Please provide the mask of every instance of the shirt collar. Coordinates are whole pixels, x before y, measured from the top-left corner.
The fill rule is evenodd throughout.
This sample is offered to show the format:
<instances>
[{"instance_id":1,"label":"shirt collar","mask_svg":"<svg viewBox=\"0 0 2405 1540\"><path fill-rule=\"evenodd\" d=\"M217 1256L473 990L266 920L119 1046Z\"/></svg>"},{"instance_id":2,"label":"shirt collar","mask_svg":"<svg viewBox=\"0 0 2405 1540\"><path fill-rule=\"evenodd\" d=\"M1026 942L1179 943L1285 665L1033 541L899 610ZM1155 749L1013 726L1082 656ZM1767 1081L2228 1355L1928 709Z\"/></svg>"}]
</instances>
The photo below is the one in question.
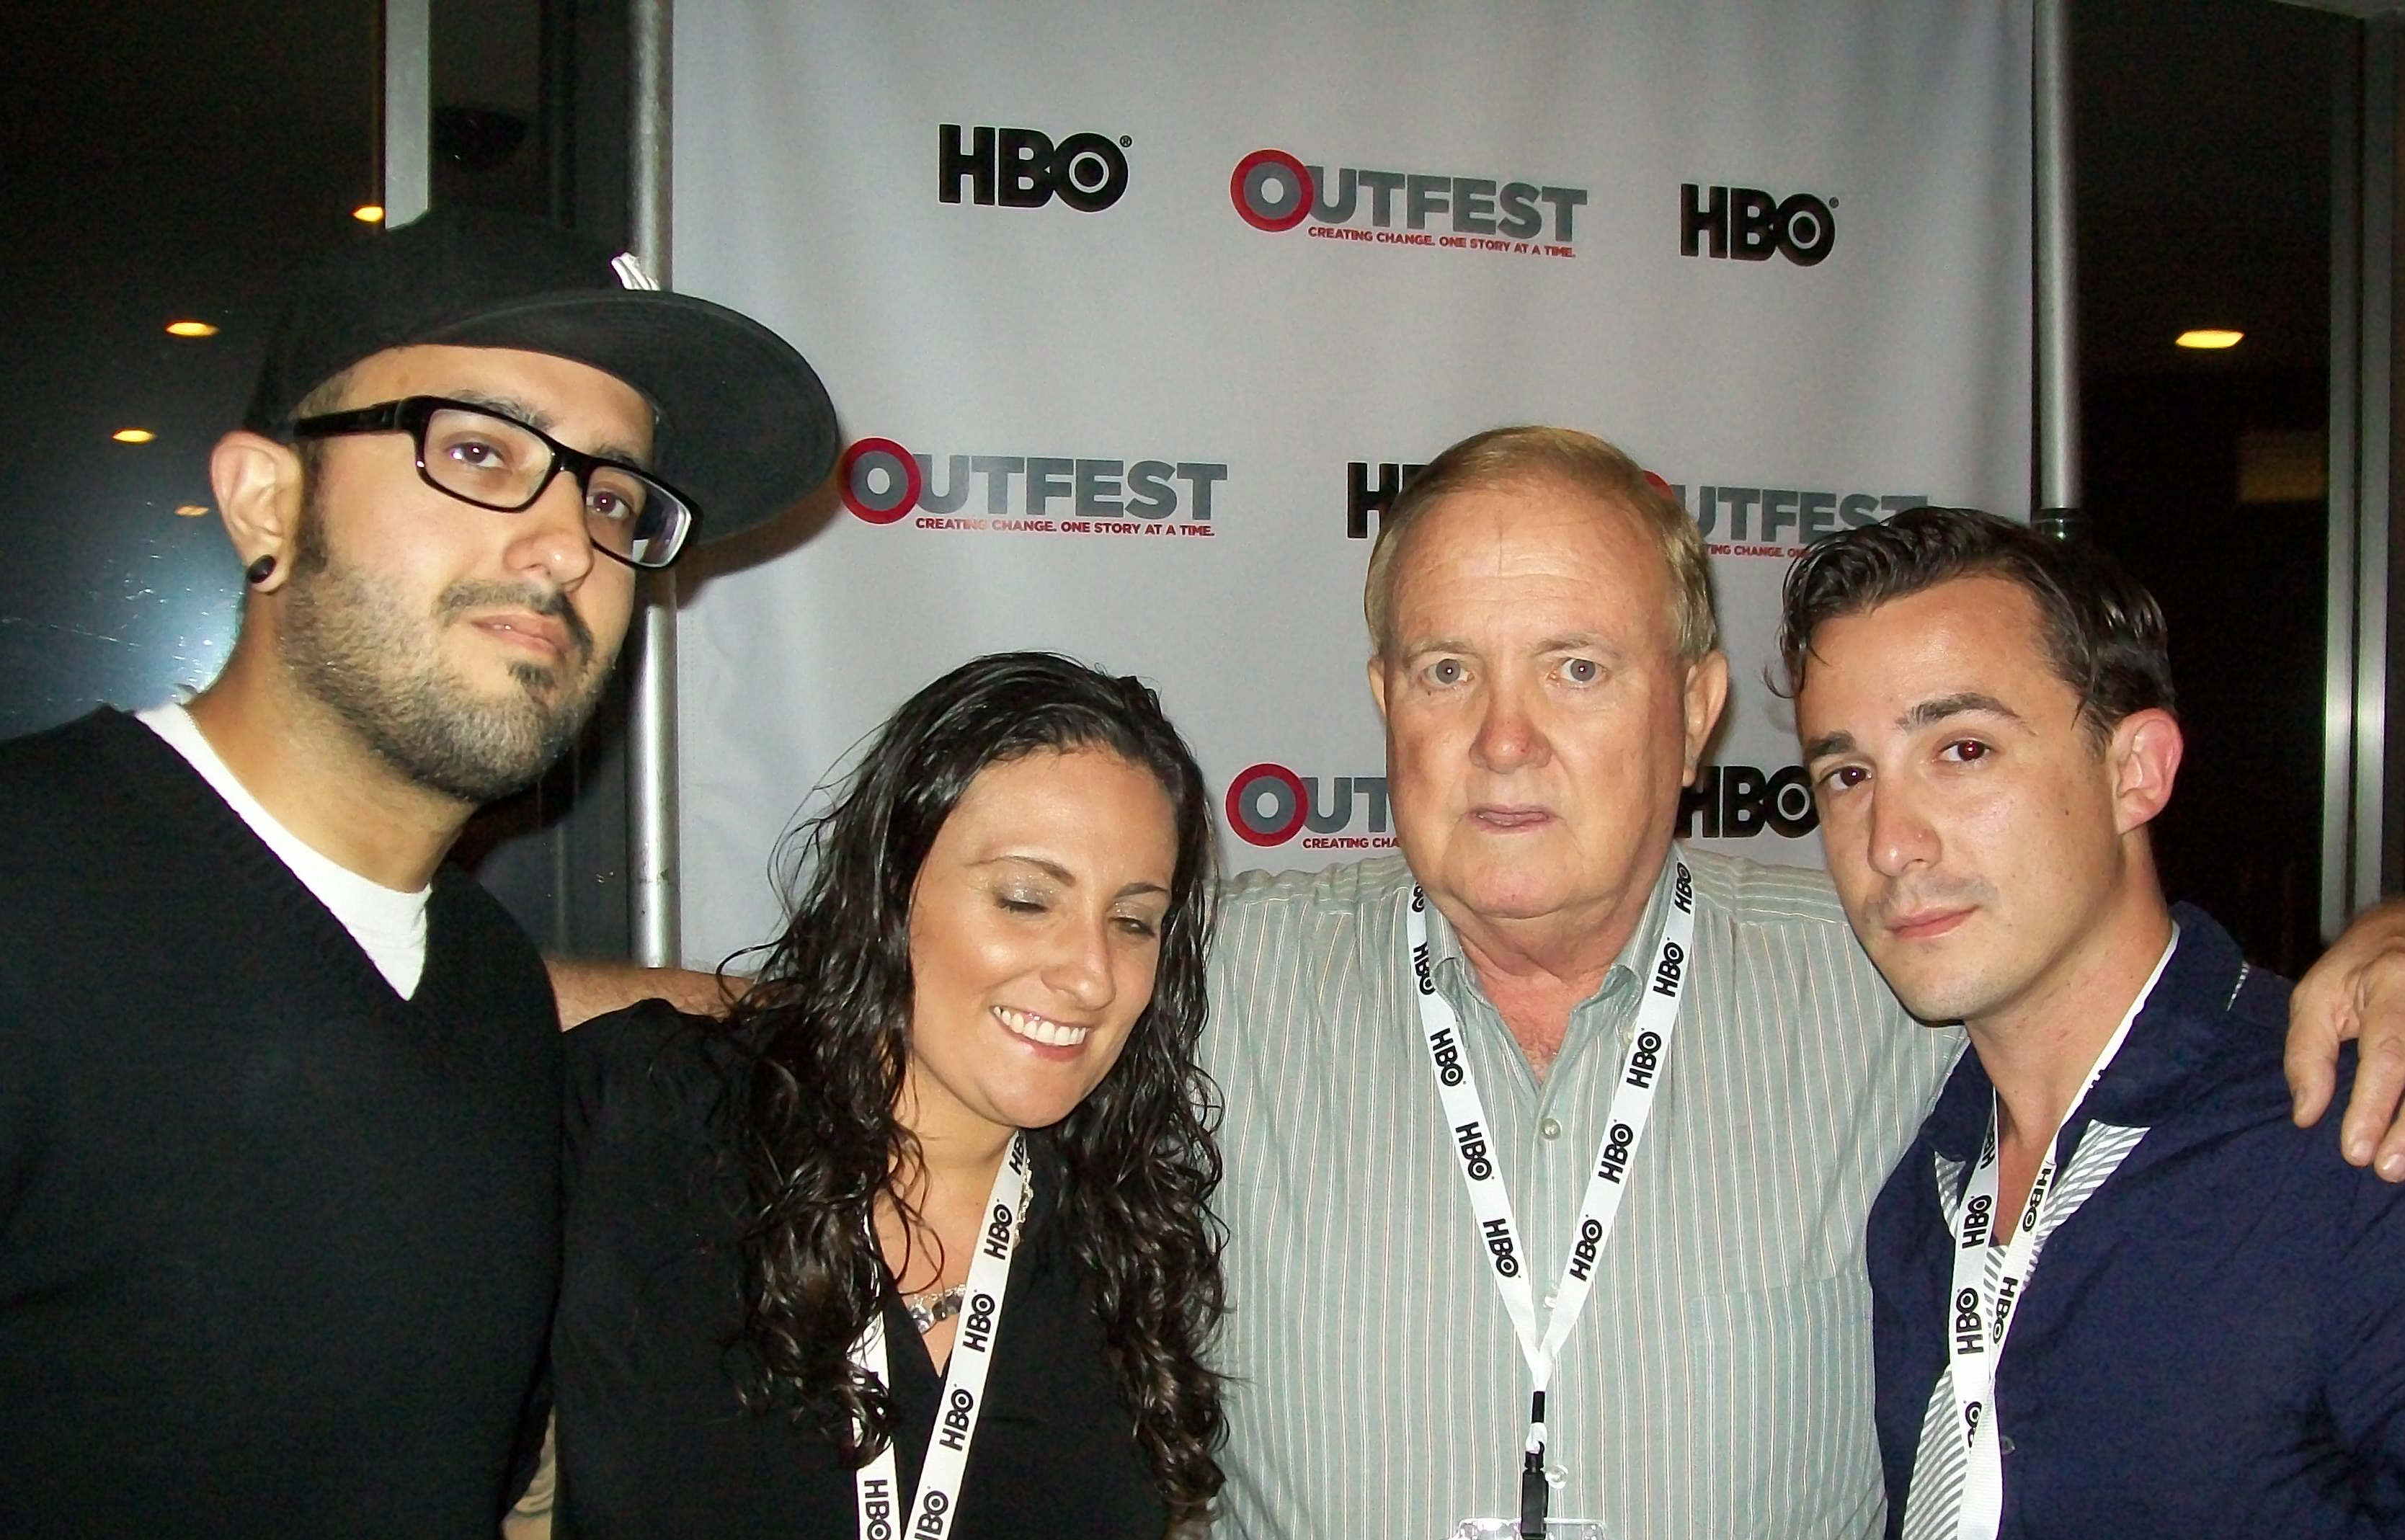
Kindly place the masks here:
<instances>
[{"instance_id":1,"label":"shirt collar","mask_svg":"<svg viewBox=\"0 0 2405 1540\"><path fill-rule=\"evenodd\" d=\"M2074 1144L2089 1122L2100 1121L2120 1127L2152 1127L2189 1100L2193 1076L2232 1042L2229 1021L2247 978L2247 967L2233 939L2206 913L2185 903L2172 909L2178 934L2173 952L2131 1025L2128 1039L2098 1084L2074 1109L2064 1125ZM1951 1160L1967 1161L1976 1155L1990 1115L1992 1086L1975 1051L1964 1053L1929 1119L1935 1152Z\"/></svg>"},{"instance_id":2,"label":"shirt collar","mask_svg":"<svg viewBox=\"0 0 2405 1540\"><path fill-rule=\"evenodd\" d=\"M1641 968L1649 964L1667 921L1674 875L1683 852L1674 842L1656 877L1639 922L1595 991L1578 1009L1624 991L1624 979L1634 981ZM1493 1010L1460 943L1458 933L1432 902L1427 911L1431 970L1439 988L1458 1010L1471 999Z\"/></svg>"}]
</instances>

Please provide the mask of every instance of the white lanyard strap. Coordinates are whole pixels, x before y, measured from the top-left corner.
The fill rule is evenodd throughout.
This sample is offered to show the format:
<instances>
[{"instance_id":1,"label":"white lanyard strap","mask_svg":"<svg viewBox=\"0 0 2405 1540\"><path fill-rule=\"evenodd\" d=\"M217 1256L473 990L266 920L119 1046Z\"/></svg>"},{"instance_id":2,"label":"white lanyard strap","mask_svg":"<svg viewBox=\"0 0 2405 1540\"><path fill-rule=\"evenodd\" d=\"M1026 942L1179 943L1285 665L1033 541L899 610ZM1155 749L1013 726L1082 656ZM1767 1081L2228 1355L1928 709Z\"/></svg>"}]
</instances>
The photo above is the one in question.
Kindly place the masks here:
<instances>
[{"instance_id":1,"label":"white lanyard strap","mask_svg":"<svg viewBox=\"0 0 2405 1540\"><path fill-rule=\"evenodd\" d=\"M1011 1260L1020 1237L1023 1197L1030 1176L1023 1134L1014 1137L991 1191L986 1231L979 1239L966 1281L964 1300L939 1399L937 1417L922 1464L907 1527L896 1528L897 1468L893 1439L855 1475L860 1540L943 1540L956 1515L968 1451L982 1412L984 1390L1001 1323ZM872 1320L852 1351L853 1362L881 1383L891 1384L882 1311Z\"/></svg>"},{"instance_id":2,"label":"white lanyard strap","mask_svg":"<svg viewBox=\"0 0 2405 1540\"><path fill-rule=\"evenodd\" d=\"M1540 1333L1528 1272L1529 1256L1495 1161L1494 1138L1463 1043L1458 1015L1434 986L1424 893L1414 889L1406 924L1422 1024L1442 1105L1484 1249L1532 1378L1532 1413L1523 1485L1523 1521L1541 1527L1542 1460L1547 1434L1543 1406L1554 1362L1586 1306L1596 1267L1611 1233L1633 1157L1648 1124L1688 974L1694 926L1694 882L1684 861L1675 856L1671 904L1649 968L1639 978L1642 999L1549 1319Z\"/></svg>"},{"instance_id":3,"label":"white lanyard strap","mask_svg":"<svg viewBox=\"0 0 2405 1540\"><path fill-rule=\"evenodd\" d=\"M1955 1245L1949 1309L1949 1377L1967 1458L1957 1528L1961 1540L1993 1540L2000 1527L2003 1487L1999 1419L1994 1407L1997 1365L2031 1273L2043 1214L2059 1187L2060 1124L2048 1138L2048 1155L2037 1171L2003 1258L1992 1293L1988 1282L1992 1221L1999 1196L1998 1118L1992 1091L1990 1119L1955 1225ZM2177 944L2176 931L2152 973L2096 1059L2065 1117L2066 1122L2112 1064Z\"/></svg>"}]
</instances>

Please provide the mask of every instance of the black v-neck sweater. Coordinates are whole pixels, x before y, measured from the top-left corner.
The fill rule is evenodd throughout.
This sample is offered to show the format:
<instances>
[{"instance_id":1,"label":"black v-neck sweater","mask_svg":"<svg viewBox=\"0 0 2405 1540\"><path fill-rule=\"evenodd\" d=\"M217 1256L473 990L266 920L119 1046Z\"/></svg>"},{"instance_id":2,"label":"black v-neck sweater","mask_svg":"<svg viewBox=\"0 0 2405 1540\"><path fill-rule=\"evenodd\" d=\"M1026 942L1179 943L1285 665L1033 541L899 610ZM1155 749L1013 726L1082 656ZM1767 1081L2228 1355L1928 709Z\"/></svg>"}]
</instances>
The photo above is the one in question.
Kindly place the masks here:
<instances>
[{"instance_id":1,"label":"black v-neck sweater","mask_svg":"<svg viewBox=\"0 0 2405 1540\"><path fill-rule=\"evenodd\" d=\"M57 730L0 745L0 1534L490 1536L543 1408L540 1382L557 1272L561 1059L549 985L531 943L473 879L447 866L432 885L424 978L404 1002L336 919L177 754L137 721L105 709Z\"/></svg>"}]
</instances>

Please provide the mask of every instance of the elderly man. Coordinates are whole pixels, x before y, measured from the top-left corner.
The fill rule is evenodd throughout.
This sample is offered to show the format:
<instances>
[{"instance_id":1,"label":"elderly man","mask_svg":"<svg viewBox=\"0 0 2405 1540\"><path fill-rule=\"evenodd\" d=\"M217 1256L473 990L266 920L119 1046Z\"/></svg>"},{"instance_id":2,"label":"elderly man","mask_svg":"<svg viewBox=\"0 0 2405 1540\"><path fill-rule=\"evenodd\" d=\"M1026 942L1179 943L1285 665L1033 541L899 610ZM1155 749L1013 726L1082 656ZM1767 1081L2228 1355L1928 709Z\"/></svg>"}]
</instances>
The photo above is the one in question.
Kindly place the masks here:
<instances>
[{"instance_id":1,"label":"elderly man","mask_svg":"<svg viewBox=\"0 0 2405 1540\"><path fill-rule=\"evenodd\" d=\"M271 343L245 427L216 445L212 485L247 585L240 639L221 678L188 705L91 716L0 748L0 1528L8 1534L490 1536L541 1432L540 1378L557 1274L560 1071L550 990L529 941L444 854L475 807L535 778L583 722L626 629L637 567L664 566L691 531L725 535L767 519L823 476L833 454L833 413L809 365L767 329L722 307L632 287L640 270L560 231L496 216L444 215L362 241L302 281Z\"/></svg>"},{"instance_id":2,"label":"elderly man","mask_svg":"<svg viewBox=\"0 0 2405 1540\"><path fill-rule=\"evenodd\" d=\"M1905 1014L1856 944L1825 876L1673 848L1675 813L1726 695L1695 527L1616 449L1573 431L1513 427L1474 436L1439 455L1389 512L1369 567L1370 684L1385 720L1400 858L1233 882L1222 910L1206 1052L1226 1096L1230 1411L1226 1529L1262 1539L1596 1532L1621 1539L1877 1535L1884 1514L1862 1240L1864 1215L1962 1046L1959 1029L1924 1027Z\"/></svg>"}]
</instances>

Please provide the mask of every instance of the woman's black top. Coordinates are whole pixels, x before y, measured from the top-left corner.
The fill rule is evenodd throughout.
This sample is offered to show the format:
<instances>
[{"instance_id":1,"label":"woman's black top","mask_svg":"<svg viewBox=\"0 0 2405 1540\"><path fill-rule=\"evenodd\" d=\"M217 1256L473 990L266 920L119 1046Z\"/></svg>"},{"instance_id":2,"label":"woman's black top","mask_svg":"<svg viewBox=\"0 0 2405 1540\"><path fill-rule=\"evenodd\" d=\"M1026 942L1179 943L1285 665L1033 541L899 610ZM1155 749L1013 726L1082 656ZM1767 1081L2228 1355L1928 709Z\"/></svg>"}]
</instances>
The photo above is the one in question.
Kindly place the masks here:
<instances>
[{"instance_id":1,"label":"woman's black top","mask_svg":"<svg viewBox=\"0 0 2405 1540\"><path fill-rule=\"evenodd\" d=\"M843 1537L856 1533L854 1471L809 1424L745 1409L736 1393L742 1284L738 1214L746 1183L729 1135L742 1075L740 1058L707 1023L652 1001L585 1024L568 1034L564 1275L554 1344L559 1469L558 1533L594 1537ZM1040 1149L1029 1224L1013 1259L987 1393L949 1540L1160 1539L1165 1513L1115 1385L1102 1329L1053 1218L1059 1169ZM912 1493L936 1413L941 1378L898 1304L886 1316L901 1487Z\"/></svg>"}]
</instances>

